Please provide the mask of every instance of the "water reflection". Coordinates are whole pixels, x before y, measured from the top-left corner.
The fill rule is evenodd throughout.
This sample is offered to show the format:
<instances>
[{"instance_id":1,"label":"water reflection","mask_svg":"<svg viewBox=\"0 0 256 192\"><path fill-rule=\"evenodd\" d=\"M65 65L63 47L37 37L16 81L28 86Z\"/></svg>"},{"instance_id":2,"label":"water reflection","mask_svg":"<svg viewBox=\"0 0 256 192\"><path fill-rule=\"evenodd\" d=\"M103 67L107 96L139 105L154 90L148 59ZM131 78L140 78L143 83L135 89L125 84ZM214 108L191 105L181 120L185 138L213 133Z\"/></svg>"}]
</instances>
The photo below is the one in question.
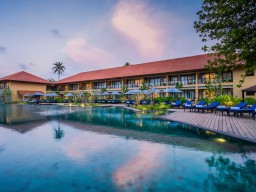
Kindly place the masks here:
<instances>
[{"instance_id":1,"label":"water reflection","mask_svg":"<svg viewBox=\"0 0 256 192\"><path fill-rule=\"evenodd\" d=\"M17 114L13 105L10 109L4 109L10 121L1 121L5 126L0 128L0 185L2 191L46 191L50 188L54 191L102 191L106 190L111 191L255 191L256 187L255 177L256 173L256 146L236 140L231 141L227 139L220 139L218 135L211 132L203 132L198 129L173 122L164 121L149 113L137 113L117 108L73 109L63 110L57 107L33 106L24 106L24 110L19 107L20 116L16 118ZM35 114L37 121L32 121Z\"/></svg>"},{"instance_id":2,"label":"water reflection","mask_svg":"<svg viewBox=\"0 0 256 192\"><path fill-rule=\"evenodd\" d=\"M60 126L60 122L58 122L58 127L56 128L54 128L54 136L55 140L59 140L64 137L64 130L62 130Z\"/></svg>"},{"instance_id":3,"label":"water reflection","mask_svg":"<svg viewBox=\"0 0 256 192\"><path fill-rule=\"evenodd\" d=\"M210 173L205 181L205 185L209 187L213 186L219 191L223 191L221 190L225 189L225 191L256 191L256 164L255 160L253 160L249 159L246 155L242 155L242 159L240 160L243 162L236 163L238 162L234 162L233 158L229 158L222 155L218 155L214 154L210 157L206 158L206 163L208 164L209 170Z\"/></svg>"}]
</instances>

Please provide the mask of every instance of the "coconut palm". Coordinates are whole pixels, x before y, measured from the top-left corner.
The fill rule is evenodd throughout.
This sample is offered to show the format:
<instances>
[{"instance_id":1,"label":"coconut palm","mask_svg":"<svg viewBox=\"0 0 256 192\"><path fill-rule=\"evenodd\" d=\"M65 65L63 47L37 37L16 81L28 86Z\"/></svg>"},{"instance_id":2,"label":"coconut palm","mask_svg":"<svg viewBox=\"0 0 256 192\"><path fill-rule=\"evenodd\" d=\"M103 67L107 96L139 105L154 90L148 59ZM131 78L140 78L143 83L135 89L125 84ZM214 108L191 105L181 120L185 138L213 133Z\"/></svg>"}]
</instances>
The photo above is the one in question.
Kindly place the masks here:
<instances>
[{"instance_id":1,"label":"coconut palm","mask_svg":"<svg viewBox=\"0 0 256 192\"><path fill-rule=\"evenodd\" d=\"M55 72L53 73L58 73L58 80L60 80L60 76L66 69L62 62L57 62L53 64L55 66L51 69Z\"/></svg>"},{"instance_id":2,"label":"coconut palm","mask_svg":"<svg viewBox=\"0 0 256 192\"><path fill-rule=\"evenodd\" d=\"M123 65L125 66L129 66L132 65L128 62L127 62Z\"/></svg>"}]
</instances>

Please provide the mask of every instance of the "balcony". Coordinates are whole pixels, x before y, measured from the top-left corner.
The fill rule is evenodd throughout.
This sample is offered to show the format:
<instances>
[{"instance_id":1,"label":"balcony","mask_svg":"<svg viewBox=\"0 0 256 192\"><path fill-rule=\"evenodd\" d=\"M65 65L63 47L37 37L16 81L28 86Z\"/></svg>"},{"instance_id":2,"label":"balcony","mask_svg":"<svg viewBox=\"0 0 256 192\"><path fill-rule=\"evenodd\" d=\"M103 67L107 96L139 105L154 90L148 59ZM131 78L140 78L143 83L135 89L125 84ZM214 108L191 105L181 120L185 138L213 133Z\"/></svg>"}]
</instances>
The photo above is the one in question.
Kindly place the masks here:
<instances>
[{"instance_id":1,"label":"balcony","mask_svg":"<svg viewBox=\"0 0 256 192\"><path fill-rule=\"evenodd\" d=\"M121 85L109 85L105 88L110 89L120 89L121 87Z\"/></svg>"},{"instance_id":2,"label":"balcony","mask_svg":"<svg viewBox=\"0 0 256 192\"><path fill-rule=\"evenodd\" d=\"M133 83L135 84L127 84L123 85L126 86L128 88L136 88L141 87L141 86L140 82L139 84Z\"/></svg>"},{"instance_id":3,"label":"balcony","mask_svg":"<svg viewBox=\"0 0 256 192\"><path fill-rule=\"evenodd\" d=\"M166 82L161 82L159 83L147 83L146 86L152 87L165 86L166 86Z\"/></svg>"},{"instance_id":4,"label":"balcony","mask_svg":"<svg viewBox=\"0 0 256 192\"><path fill-rule=\"evenodd\" d=\"M106 88L106 86L94 86L91 88L95 89L99 89Z\"/></svg>"}]
</instances>

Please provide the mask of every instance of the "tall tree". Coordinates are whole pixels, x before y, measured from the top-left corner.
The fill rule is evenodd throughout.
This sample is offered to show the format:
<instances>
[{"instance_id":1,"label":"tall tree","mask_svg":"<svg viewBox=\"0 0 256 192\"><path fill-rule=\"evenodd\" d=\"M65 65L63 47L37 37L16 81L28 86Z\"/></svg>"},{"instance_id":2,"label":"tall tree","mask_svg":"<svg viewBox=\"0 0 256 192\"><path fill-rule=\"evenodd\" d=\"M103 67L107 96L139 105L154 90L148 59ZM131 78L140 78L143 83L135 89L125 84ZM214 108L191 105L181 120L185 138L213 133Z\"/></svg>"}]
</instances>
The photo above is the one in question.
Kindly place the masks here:
<instances>
[{"instance_id":1,"label":"tall tree","mask_svg":"<svg viewBox=\"0 0 256 192\"><path fill-rule=\"evenodd\" d=\"M55 66L51 69L55 72L53 73L57 73L58 75L58 80L60 80L60 76L66 69L62 62L55 62L53 65Z\"/></svg>"},{"instance_id":2,"label":"tall tree","mask_svg":"<svg viewBox=\"0 0 256 192\"><path fill-rule=\"evenodd\" d=\"M199 20L194 23L194 26L199 35L202 39L202 42L211 42L212 46L204 46L202 49L206 52L215 54L215 58L213 60L209 61L207 67L210 69L229 70L236 68L238 64L244 63L247 72L252 72L256 67L256 0L203 0L202 10L197 13Z\"/></svg>"},{"instance_id":3,"label":"tall tree","mask_svg":"<svg viewBox=\"0 0 256 192\"><path fill-rule=\"evenodd\" d=\"M129 66L132 65L128 62L127 62L123 65L125 66Z\"/></svg>"}]
</instances>

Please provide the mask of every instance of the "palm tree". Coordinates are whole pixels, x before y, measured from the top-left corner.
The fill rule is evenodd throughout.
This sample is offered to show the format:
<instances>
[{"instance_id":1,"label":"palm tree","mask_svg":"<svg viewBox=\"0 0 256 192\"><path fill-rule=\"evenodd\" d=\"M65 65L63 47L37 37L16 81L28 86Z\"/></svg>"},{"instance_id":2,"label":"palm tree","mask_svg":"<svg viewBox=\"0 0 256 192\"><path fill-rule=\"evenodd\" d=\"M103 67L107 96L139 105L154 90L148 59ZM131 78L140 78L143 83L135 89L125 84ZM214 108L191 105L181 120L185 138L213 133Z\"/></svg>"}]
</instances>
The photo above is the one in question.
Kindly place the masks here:
<instances>
[{"instance_id":1,"label":"palm tree","mask_svg":"<svg viewBox=\"0 0 256 192\"><path fill-rule=\"evenodd\" d=\"M132 65L128 62L127 62L123 65L125 66L129 66Z\"/></svg>"},{"instance_id":2,"label":"palm tree","mask_svg":"<svg viewBox=\"0 0 256 192\"><path fill-rule=\"evenodd\" d=\"M53 64L55 66L51 69L55 72L53 73L58 73L58 80L60 80L60 76L66 69L62 62L57 62Z\"/></svg>"}]
</instances>

